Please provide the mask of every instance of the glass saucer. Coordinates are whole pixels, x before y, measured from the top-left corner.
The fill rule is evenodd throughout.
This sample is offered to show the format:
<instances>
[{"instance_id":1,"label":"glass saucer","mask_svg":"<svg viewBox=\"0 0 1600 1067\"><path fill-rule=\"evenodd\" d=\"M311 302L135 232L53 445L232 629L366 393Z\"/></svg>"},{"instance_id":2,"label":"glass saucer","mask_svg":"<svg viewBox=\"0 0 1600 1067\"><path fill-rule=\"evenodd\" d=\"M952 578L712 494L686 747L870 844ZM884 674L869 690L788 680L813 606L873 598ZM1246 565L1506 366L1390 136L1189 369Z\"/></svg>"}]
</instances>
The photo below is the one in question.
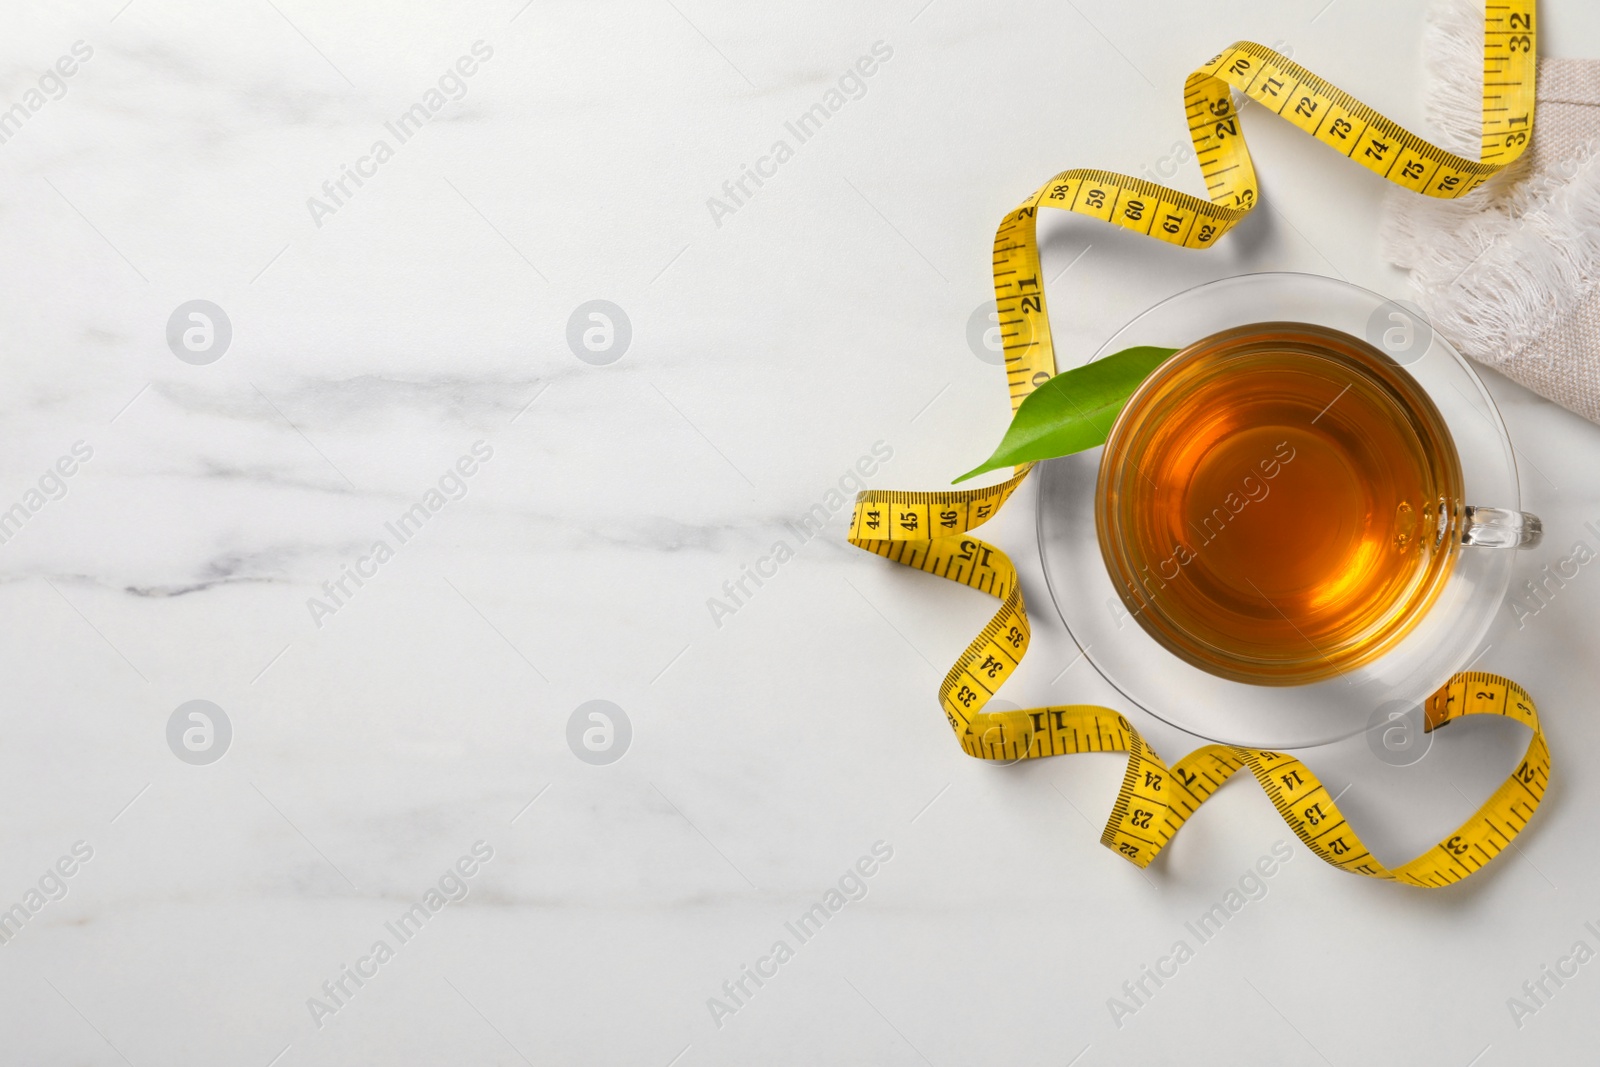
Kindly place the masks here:
<instances>
[{"instance_id":1,"label":"glass saucer","mask_svg":"<svg viewBox=\"0 0 1600 1067\"><path fill-rule=\"evenodd\" d=\"M1438 600L1416 628L1383 657L1336 677L1301 686L1259 686L1221 678L1182 661L1163 648L1127 611L1102 559L1095 526L1094 497L1102 448L1042 463L1036 516L1040 554L1052 603L1085 659L1130 702L1173 726L1214 742L1270 748L1299 748L1341 740L1367 729L1376 716L1413 708L1470 662L1508 590L1515 553L1506 551L1461 551ZM1461 458L1466 502L1519 510L1520 490L1511 442L1494 402L1474 370L1417 310L1343 281L1307 274L1261 273L1208 282L1160 302L1121 329L1095 353L1094 359L1136 345L1181 347L1226 328L1266 321L1310 322L1368 340L1404 366L1437 404Z\"/></svg>"}]
</instances>

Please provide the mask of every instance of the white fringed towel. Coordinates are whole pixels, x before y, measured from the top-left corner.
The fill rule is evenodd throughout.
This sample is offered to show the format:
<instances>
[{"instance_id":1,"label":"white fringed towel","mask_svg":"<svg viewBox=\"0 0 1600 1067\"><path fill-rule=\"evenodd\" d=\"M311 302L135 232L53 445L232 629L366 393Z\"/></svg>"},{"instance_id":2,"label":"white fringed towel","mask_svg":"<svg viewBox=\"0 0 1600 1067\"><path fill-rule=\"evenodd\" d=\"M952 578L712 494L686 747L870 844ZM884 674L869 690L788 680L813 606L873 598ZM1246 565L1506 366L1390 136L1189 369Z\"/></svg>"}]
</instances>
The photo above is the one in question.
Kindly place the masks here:
<instances>
[{"instance_id":1,"label":"white fringed towel","mask_svg":"<svg viewBox=\"0 0 1600 1067\"><path fill-rule=\"evenodd\" d=\"M1592 421L1600 422L1600 151L1600 60L1539 59L1535 127L1531 148L1518 162L1463 201L1441 201L1398 190L1389 195L1384 245L1387 258L1410 272L1422 308L1433 325L1468 356ZM1483 6L1470 0L1445 0L1432 10L1426 48L1430 77L1429 118L1441 146L1477 159L1481 113Z\"/></svg>"}]
</instances>

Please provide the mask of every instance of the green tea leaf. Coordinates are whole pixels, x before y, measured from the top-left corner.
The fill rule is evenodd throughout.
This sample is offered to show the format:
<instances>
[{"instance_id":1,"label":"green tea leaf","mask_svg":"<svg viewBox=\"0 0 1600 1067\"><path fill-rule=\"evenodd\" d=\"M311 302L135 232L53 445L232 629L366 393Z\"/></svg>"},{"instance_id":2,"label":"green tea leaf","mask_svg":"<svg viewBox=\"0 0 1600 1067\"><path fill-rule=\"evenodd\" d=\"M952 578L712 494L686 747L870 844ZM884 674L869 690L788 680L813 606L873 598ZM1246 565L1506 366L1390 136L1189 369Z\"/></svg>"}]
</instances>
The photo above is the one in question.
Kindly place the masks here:
<instances>
[{"instance_id":1,"label":"green tea leaf","mask_svg":"<svg viewBox=\"0 0 1600 1067\"><path fill-rule=\"evenodd\" d=\"M1071 454L1103 444L1113 423L1130 396L1152 371L1178 349L1141 346L1126 349L1072 370L1055 375L1029 395L1019 407L999 446L985 463L953 480L957 483L999 468Z\"/></svg>"}]
</instances>

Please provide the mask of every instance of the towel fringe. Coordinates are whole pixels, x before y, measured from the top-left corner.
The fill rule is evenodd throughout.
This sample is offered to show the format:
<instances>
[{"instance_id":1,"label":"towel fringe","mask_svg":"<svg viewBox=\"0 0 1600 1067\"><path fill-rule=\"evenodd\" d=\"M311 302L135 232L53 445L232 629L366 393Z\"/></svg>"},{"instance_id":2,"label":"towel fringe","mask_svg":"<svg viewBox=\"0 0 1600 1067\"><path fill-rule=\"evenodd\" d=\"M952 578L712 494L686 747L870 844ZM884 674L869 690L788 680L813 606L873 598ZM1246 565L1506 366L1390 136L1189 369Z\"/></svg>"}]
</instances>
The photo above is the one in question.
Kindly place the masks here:
<instances>
[{"instance_id":1,"label":"towel fringe","mask_svg":"<svg viewBox=\"0 0 1600 1067\"><path fill-rule=\"evenodd\" d=\"M1444 201L1397 192L1387 199L1383 244L1388 260L1410 271L1422 308L1432 322L1466 354L1493 367L1537 351L1534 344L1546 328L1567 318L1588 296L1593 281L1600 273L1600 156L1590 142L1553 161L1542 157L1536 170L1530 153L1464 201ZM1431 9L1425 42L1426 67L1431 77L1427 113L1441 143L1462 154L1477 157L1480 125L1482 4L1469 0L1442 0Z\"/></svg>"}]
</instances>

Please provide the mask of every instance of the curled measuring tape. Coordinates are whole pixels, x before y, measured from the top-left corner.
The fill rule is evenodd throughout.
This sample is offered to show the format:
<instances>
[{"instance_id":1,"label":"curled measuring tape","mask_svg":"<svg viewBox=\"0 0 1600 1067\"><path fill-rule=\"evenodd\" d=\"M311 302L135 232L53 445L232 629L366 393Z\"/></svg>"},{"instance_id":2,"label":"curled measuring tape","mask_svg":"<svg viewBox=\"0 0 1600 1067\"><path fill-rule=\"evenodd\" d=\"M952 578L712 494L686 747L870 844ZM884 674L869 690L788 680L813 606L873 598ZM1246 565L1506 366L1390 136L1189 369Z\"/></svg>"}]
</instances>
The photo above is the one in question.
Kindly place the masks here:
<instances>
[{"instance_id":1,"label":"curled measuring tape","mask_svg":"<svg viewBox=\"0 0 1600 1067\"><path fill-rule=\"evenodd\" d=\"M928 492L865 491L856 496L849 542L888 559L981 590L1001 600L1000 609L955 663L939 688L940 702L965 753L979 759L1012 760L1090 751L1129 753L1127 771L1101 842L1142 868L1149 864L1193 811L1239 768L1248 768L1297 836L1318 856L1345 871L1427 887L1446 886L1478 870L1511 841L1536 811L1548 782L1550 757L1531 698L1515 682L1479 671L1457 675L1426 702L1425 728L1430 731L1466 715L1499 714L1518 720L1533 731L1528 748L1515 773L1451 837L1399 868L1385 868L1367 851L1310 768L1287 754L1221 745L1203 746L1168 767L1121 714L1096 706L1065 706L989 713L982 708L1016 668L1028 648L1030 629L1016 570L1003 551L968 534L995 515L1033 468L1026 463L1000 484L971 490ZM1468 159L1432 145L1275 51L1251 42L1235 43L1191 74L1185 82L1185 111L1209 201L1122 173L1077 168L1057 174L1002 220L994 240L994 283L1012 408L1057 372L1035 233L1039 207L1052 207L1096 218L1186 248L1211 248L1258 200L1256 176L1242 133L1233 92L1263 105L1342 155L1412 191L1446 200L1465 196L1522 155L1532 131L1535 81L1535 0L1510 0L1486 5L1481 159Z\"/></svg>"}]
</instances>

